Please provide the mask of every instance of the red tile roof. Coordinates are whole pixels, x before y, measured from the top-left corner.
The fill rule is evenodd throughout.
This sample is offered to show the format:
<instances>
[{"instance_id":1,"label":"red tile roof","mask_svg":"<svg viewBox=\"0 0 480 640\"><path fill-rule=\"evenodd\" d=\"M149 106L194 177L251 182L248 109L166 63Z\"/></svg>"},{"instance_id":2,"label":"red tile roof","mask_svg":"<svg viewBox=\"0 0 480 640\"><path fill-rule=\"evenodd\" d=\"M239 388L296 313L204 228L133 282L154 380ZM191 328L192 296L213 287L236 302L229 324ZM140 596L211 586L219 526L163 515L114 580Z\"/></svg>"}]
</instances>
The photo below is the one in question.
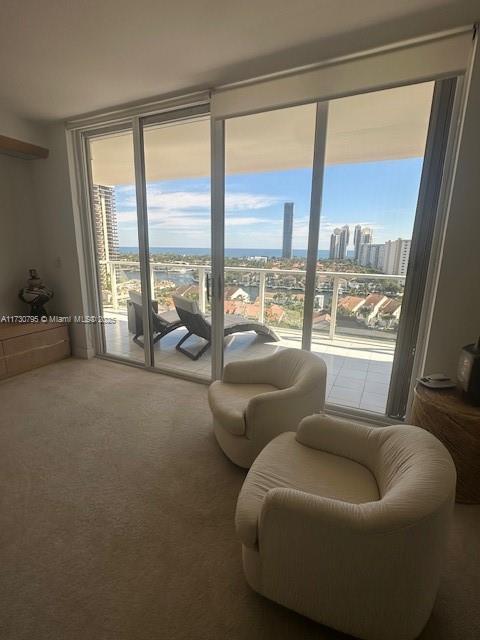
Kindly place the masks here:
<instances>
[{"instance_id":1,"label":"red tile roof","mask_svg":"<svg viewBox=\"0 0 480 640\"><path fill-rule=\"evenodd\" d=\"M381 302L385 297L383 294L373 293L375 294L369 294L365 300L365 305L374 307L375 306Z\"/></svg>"},{"instance_id":2,"label":"red tile roof","mask_svg":"<svg viewBox=\"0 0 480 640\"><path fill-rule=\"evenodd\" d=\"M388 299L388 300L380 309L380 313L385 314L391 314L395 312L400 306L401 308L401 301L393 299Z\"/></svg>"},{"instance_id":3,"label":"red tile roof","mask_svg":"<svg viewBox=\"0 0 480 640\"><path fill-rule=\"evenodd\" d=\"M362 305L365 303L365 299L361 297L355 296L345 296L338 301L338 306L348 311L352 312L357 309L358 305Z\"/></svg>"}]
</instances>

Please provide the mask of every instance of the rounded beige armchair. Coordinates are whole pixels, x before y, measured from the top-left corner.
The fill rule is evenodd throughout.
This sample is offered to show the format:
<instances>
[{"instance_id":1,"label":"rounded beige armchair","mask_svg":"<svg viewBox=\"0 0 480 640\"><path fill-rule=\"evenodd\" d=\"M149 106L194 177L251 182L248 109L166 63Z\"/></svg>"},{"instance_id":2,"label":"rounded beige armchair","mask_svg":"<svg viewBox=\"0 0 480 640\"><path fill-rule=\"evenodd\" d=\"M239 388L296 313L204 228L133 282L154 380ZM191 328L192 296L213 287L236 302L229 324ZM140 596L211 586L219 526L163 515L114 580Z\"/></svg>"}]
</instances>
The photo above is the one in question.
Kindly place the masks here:
<instances>
[{"instance_id":1,"label":"rounded beige armchair","mask_svg":"<svg viewBox=\"0 0 480 640\"><path fill-rule=\"evenodd\" d=\"M242 543L244 572L251 587L268 598L335 629L366 640L410 640L416 638L429 618L435 599L454 500L456 477L453 461L444 446L430 433L414 426L369 427L318 414L302 420L297 433L283 433L265 447L250 469L238 499L236 514L236 531Z\"/></svg>"},{"instance_id":2,"label":"rounded beige armchair","mask_svg":"<svg viewBox=\"0 0 480 640\"><path fill-rule=\"evenodd\" d=\"M232 362L225 366L222 381L216 381L210 386L208 396L214 423L214 430L218 443L227 456L237 465L248 468L259 453L268 442L283 432L295 430L302 419L306 416L323 411L325 402L326 366L323 360L315 354L297 349L283 349L270 356L263 358Z\"/></svg>"}]
</instances>

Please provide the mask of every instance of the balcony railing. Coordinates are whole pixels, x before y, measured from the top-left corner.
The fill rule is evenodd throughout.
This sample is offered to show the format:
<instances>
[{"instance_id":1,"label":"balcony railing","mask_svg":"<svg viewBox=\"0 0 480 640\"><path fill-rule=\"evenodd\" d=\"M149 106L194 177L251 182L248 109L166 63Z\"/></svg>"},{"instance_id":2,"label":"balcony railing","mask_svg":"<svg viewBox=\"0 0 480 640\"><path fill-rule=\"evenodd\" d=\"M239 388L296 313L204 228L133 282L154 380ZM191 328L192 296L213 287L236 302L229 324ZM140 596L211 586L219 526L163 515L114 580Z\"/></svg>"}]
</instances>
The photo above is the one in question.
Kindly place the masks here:
<instances>
[{"instance_id":1,"label":"balcony railing","mask_svg":"<svg viewBox=\"0 0 480 640\"><path fill-rule=\"evenodd\" d=\"M404 284L405 276L384 274L331 271L319 271L316 276L332 280L331 292L332 296L331 301L329 335L330 339L334 340L336 332L339 296L342 291L342 281L363 280L370 284L380 280L395 281ZM179 273L195 271L198 275L198 304L201 311L205 313L207 306L206 286L207 280L207 275L211 273L211 265L202 264L151 262L149 268L149 274L152 294L155 290L155 271ZM306 270L291 269L226 266L224 272L248 273L257 275L259 280L251 284L258 287L258 318L261 322L265 322L267 276L306 276ZM131 270L140 271L140 265L139 261L114 260L116 261L99 261L100 265L104 266L110 279L111 305L114 310L118 310L122 303L128 299L128 291L119 291L120 285L117 270ZM284 289L287 287L279 285L278 288ZM348 295L355 295L354 290Z\"/></svg>"}]
</instances>

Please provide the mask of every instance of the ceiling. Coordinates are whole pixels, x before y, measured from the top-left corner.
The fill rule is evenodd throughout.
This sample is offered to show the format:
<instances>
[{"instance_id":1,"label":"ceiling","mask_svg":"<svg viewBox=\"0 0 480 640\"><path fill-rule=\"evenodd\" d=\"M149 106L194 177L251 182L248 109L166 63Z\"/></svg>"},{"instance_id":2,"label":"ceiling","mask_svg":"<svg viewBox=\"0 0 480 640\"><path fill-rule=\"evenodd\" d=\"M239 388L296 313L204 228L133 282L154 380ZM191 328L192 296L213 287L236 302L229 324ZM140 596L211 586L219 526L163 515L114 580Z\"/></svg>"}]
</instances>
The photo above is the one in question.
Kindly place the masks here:
<instances>
[{"instance_id":1,"label":"ceiling","mask_svg":"<svg viewBox=\"0 0 480 640\"><path fill-rule=\"evenodd\" d=\"M429 82L337 99L329 102L326 151L326 165L410 158L423 156L432 99L433 83ZM231 174L276 171L312 166L315 125L315 103L230 119L226 124L226 173ZM146 176L148 182L204 177L210 175L210 139L209 118L174 125L149 127L144 131ZM93 183L109 185L134 184L133 139L131 134L116 134L93 139L90 148Z\"/></svg>"},{"instance_id":2,"label":"ceiling","mask_svg":"<svg viewBox=\"0 0 480 640\"><path fill-rule=\"evenodd\" d=\"M2 0L0 6L0 107L27 118L38 120L55 120L143 99L192 89L213 87L226 83L314 62L323 59L473 22L480 17L480 0L288 0L177 0L170 2L158 0Z\"/></svg>"}]
</instances>

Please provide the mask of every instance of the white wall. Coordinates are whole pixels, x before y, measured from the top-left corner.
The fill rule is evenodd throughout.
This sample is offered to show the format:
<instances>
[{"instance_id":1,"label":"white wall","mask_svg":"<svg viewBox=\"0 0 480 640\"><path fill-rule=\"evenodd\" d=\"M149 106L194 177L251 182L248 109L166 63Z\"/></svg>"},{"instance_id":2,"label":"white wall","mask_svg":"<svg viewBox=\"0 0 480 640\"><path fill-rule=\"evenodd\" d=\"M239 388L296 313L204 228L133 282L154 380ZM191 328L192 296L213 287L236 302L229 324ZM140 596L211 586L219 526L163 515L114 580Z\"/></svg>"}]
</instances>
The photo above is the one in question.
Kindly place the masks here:
<instances>
[{"instance_id":1,"label":"white wall","mask_svg":"<svg viewBox=\"0 0 480 640\"><path fill-rule=\"evenodd\" d=\"M38 268L41 274L43 266L43 254L39 239L39 226L33 180L33 166L34 162L0 154L0 315L23 313L28 312L28 306L18 299L18 290L26 284L29 268ZM7 111L0 110L0 134L34 144L43 145L45 141L44 132L42 128Z\"/></svg>"},{"instance_id":2,"label":"white wall","mask_svg":"<svg viewBox=\"0 0 480 640\"><path fill-rule=\"evenodd\" d=\"M42 276L43 264L43 254L39 239L39 222L33 183L33 161L0 155L0 218L1 222L0 235L0 315L27 313L29 307L18 298L18 290L26 284L29 268L37 268Z\"/></svg>"},{"instance_id":3,"label":"white wall","mask_svg":"<svg viewBox=\"0 0 480 640\"><path fill-rule=\"evenodd\" d=\"M445 238L442 262L433 313L433 321L431 325L424 370L426 373L443 372L454 378L461 347L476 340L480 332L480 130L480 50L472 72L470 91L466 112Z\"/></svg>"},{"instance_id":4,"label":"white wall","mask_svg":"<svg viewBox=\"0 0 480 640\"><path fill-rule=\"evenodd\" d=\"M83 275L79 265L82 261L81 250L81 240L79 227L76 223L72 201L65 130L62 122L47 128L47 145L50 151L47 161L34 163L33 176L38 207L38 214L40 225L40 240L44 259L43 264L45 280L55 291L55 296L48 308L58 315L86 315L86 293ZM91 333L85 325L72 323L71 328L72 348L74 355L81 357L90 357L94 354L91 339Z\"/></svg>"},{"instance_id":5,"label":"white wall","mask_svg":"<svg viewBox=\"0 0 480 640\"><path fill-rule=\"evenodd\" d=\"M9 111L4 110L0 110L0 135L2 135L40 146L46 146L46 135L43 127L28 120L24 119Z\"/></svg>"},{"instance_id":6,"label":"white wall","mask_svg":"<svg viewBox=\"0 0 480 640\"><path fill-rule=\"evenodd\" d=\"M28 313L28 306L18 299L18 291L26 282L29 268L37 268L45 284L54 290L54 297L47 306L48 313L59 315L85 315L84 293L77 249L77 229L74 218L70 185L65 131L62 123L50 126L38 126L11 113L1 111L0 116L0 134L49 148L50 152L47 160L26 160L0 154L0 315ZM93 355L90 332L84 325L74 323L71 328L73 354L84 357Z\"/></svg>"}]
</instances>

